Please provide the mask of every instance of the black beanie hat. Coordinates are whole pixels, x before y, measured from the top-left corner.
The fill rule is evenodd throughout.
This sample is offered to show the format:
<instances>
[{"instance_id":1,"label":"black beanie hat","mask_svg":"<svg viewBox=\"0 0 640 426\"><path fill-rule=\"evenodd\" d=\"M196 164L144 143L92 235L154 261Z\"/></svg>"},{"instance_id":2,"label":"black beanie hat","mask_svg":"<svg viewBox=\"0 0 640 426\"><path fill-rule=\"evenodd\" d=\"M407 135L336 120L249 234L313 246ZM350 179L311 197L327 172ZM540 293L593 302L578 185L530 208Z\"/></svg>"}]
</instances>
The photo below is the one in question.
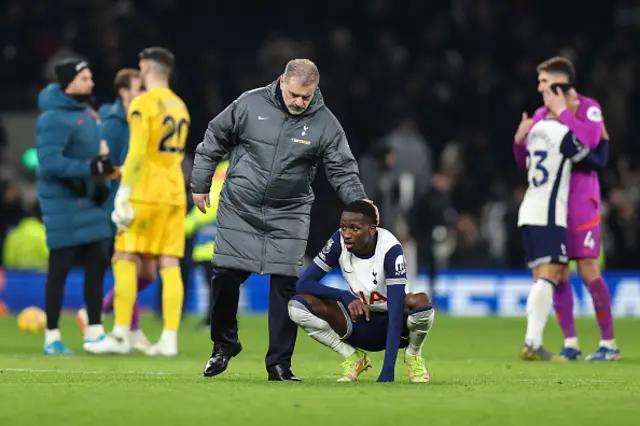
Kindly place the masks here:
<instances>
[{"instance_id":1,"label":"black beanie hat","mask_svg":"<svg viewBox=\"0 0 640 426\"><path fill-rule=\"evenodd\" d=\"M67 88L67 87L81 71L90 67L90 65L88 61L82 58L68 58L57 63L54 68L57 79L63 91Z\"/></svg>"}]
</instances>

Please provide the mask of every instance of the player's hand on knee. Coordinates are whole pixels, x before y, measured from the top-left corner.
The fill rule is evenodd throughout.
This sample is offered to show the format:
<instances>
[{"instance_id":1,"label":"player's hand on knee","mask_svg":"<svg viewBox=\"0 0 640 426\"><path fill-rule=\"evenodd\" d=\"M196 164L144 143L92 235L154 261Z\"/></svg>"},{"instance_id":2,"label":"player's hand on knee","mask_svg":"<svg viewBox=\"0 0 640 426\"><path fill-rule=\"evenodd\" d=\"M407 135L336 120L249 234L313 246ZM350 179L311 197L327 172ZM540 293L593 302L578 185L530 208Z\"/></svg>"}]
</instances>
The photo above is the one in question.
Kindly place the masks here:
<instances>
[{"instance_id":1,"label":"player's hand on knee","mask_svg":"<svg viewBox=\"0 0 640 426\"><path fill-rule=\"evenodd\" d=\"M199 194L193 193L192 196L193 200L195 204L202 213L206 213L208 207L209 209L210 207L210 197L208 193L206 194Z\"/></svg>"},{"instance_id":2,"label":"player's hand on knee","mask_svg":"<svg viewBox=\"0 0 640 426\"><path fill-rule=\"evenodd\" d=\"M370 319L370 315L369 311L367 307L360 299L356 299L349 304L348 309L349 313L354 323L360 316L364 315L367 321L371 320Z\"/></svg>"}]
</instances>

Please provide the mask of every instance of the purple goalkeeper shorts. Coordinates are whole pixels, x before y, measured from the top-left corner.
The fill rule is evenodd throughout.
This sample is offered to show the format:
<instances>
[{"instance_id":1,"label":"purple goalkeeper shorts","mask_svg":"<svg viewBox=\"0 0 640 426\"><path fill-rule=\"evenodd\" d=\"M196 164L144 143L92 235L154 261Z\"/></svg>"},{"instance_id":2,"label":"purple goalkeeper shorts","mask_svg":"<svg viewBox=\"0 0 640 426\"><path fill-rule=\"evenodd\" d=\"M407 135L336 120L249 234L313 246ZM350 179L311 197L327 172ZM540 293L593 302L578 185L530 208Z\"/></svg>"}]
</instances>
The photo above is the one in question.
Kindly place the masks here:
<instances>
[{"instance_id":1,"label":"purple goalkeeper shorts","mask_svg":"<svg viewBox=\"0 0 640 426\"><path fill-rule=\"evenodd\" d=\"M597 206L587 204L582 208L575 208L576 214L572 212L568 215L567 228L567 254L569 259L588 258L598 258L600 254L600 247L601 225L600 212Z\"/></svg>"}]
</instances>

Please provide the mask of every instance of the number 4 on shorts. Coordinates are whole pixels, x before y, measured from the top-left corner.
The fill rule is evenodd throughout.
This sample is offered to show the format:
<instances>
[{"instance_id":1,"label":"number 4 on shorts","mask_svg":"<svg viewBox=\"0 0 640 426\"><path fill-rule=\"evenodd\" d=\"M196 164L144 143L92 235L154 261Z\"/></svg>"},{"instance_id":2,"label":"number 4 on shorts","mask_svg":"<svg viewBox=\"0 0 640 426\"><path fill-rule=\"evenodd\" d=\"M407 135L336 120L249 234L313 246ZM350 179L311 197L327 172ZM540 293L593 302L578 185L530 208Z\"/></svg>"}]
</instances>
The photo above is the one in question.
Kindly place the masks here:
<instances>
[{"instance_id":1,"label":"number 4 on shorts","mask_svg":"<svg viewBox=\"0 0 640 426\"><path fill-rule=\"evenodd\" d=\"M583 245L588 248L592 250L595 246L595 242L593 236L592 231L589 230L586 235L584 241Z\"/></svg>"}]
</instances>

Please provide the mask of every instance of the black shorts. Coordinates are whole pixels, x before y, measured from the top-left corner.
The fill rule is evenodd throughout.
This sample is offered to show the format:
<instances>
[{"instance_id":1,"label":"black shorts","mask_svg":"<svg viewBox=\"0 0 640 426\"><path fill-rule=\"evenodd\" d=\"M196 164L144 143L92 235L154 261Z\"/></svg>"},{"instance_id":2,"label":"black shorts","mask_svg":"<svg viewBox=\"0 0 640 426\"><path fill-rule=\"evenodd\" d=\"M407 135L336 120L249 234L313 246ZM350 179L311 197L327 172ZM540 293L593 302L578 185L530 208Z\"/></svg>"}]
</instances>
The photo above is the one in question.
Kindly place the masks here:
<instances>
[{"instance_id":1,"label":"black shorts","mask_svg":"<svg viewBox=\"0 0 640 426\"><path fill-rule=\"evenodd\" d=\"M532 269L540 265L552 263L568 264L568 259L566 245L566 228L558 226L540 226L526 225L522 227L524 247L528 267Z\"/></svg>"},{"instance_id":2,"label":"black shorts","mask_svg":"<svg viewBox=\"0 0 640 426\"><path fill-rule=\"evenodd\" d=\"M364 315L359 317L357 321L353 321L342 303L338 303L345 315L348 327L347 334L342 339L360 350L375 352L385 350L389 319L388 312L376 312L370 311L370 321L367 321ZM406 313L403 318L403 330L400 343L400 348L406 348L408 344L409 331L407 325L407 317Z\"/></svg>"}]
</instances>

